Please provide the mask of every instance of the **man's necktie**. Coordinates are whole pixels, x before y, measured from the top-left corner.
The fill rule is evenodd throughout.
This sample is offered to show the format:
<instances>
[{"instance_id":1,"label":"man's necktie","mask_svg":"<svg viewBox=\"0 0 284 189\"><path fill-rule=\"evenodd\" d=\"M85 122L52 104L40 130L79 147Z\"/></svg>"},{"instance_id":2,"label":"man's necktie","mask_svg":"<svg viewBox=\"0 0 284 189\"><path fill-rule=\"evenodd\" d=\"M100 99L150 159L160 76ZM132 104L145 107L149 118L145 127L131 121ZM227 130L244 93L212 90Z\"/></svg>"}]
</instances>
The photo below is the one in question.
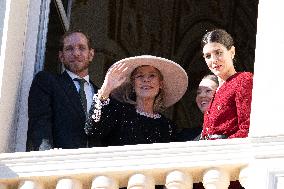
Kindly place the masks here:
<instances>
[{"instance_id":1,"label":"man's necktie","mask_svg":"<svg viewBox=\"0 0 284 189\"><path fill-rule=\"evenodd\" d=\"M81 78L75 78L74 80L79 82L79 86L80 86L79 90L79 94L80 98L85 114L87 115L87 101L85 92L84 87L84 83L87 82L85 79Z\"/></svg>"}]
</instances>

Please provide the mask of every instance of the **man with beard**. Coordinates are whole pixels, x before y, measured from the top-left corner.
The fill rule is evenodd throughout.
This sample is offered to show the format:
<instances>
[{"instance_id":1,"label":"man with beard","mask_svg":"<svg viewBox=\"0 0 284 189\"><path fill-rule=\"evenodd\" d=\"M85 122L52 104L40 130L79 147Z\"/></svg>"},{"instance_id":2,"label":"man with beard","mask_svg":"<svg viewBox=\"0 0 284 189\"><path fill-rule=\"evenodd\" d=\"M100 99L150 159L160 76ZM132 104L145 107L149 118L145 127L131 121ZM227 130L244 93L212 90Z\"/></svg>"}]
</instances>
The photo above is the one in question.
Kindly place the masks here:
<instances>
[{"instance_id":1,"label":"man with beard","mask_svg":"<svg viewBox=\"0 0 284 189\"><path fill-rule=\"evenodd\" d=\"M89 140L84 131L84 126L86 119L88 110L90 109L93 95L97 92L97 88L89 79L88 68L94 56L94 50L91 46L91 42L87 35L80 31L70 31L72 32L67 32L62 36L59 54L59 59L66 69L62 74L56 75L43 71L37 73L32 83L29 94L28 105L28 114L29 118L27 142L27 151L48 150L54 148L71 149L89 147L99 145L99 141Z\"/></svg>"}]
</instances>

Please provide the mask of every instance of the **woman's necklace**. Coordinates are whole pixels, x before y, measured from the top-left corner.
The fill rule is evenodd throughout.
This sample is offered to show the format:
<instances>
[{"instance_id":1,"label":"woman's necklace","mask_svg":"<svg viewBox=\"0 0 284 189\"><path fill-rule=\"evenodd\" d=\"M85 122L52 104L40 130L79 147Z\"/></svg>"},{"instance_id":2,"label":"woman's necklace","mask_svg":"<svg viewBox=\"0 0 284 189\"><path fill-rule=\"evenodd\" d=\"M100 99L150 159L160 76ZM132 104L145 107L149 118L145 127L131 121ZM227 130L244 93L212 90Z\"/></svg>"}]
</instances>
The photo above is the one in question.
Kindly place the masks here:
<instances>
[{"instance_id":1,"label":"woman's necklace","mask_svg":"<svg viewBox=\"0 0 284 189\"><path fill-rule=\"evenodd\" d=\"M141 111L137 109L136 108L136 112L140 115L141 115L151 118L156 119L161 118L161 115L158 113L149 113Z\"/></svg>"}]
</instances>

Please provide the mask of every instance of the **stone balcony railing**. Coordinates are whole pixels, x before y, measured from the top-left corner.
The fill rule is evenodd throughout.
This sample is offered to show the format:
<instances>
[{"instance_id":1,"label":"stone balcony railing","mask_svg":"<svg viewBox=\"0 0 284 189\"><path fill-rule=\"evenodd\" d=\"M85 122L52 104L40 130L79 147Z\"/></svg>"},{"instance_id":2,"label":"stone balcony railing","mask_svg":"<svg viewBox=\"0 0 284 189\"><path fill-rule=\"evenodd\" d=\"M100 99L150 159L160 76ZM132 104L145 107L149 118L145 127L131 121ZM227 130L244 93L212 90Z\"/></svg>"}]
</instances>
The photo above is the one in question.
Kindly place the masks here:
<instances>
[{"instance_id":1,"label":"stone balcony railing","mask_svg":"<svg viewBox=\"0 0 284 189\"><path fill-rule=\"evenodd\" d=\"M48 189L52 188L61 189L85 189L89 188L96 189L115 189L121 187L127 187L131 189L149 189L154 188L154 185L166 185L168 189L190 189L194 183L202 182L206 189L223 189L228 188L229 181L238 180L247 189L247 180L248 174L247 167L254 156L252 148L253 148L250 137L245 139L239 139L208 141L197 141L142 145L88 148L65 150L59 149L37 152L26 152L6 153L0 154L0 189L9 188L34 189Z\"/></svg>"}]
</instances>

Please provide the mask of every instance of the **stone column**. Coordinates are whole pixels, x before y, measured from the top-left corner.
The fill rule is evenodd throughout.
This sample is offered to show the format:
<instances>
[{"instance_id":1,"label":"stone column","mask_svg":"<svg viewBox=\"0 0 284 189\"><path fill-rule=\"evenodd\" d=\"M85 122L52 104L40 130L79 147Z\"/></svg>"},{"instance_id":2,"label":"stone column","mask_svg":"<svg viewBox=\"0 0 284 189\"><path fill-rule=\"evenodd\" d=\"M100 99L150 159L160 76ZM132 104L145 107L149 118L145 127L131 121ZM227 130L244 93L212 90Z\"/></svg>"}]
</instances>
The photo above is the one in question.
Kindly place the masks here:
<instances>
[{"instance_id":1,"label":"stone column","mask_svg":"<svg viewBox=\"0 0 284 189\"><path fill-rule=\"evenodd\" d=\"M203 176L203 185L205 189L228 189L230 182L230 177L228 173L224 170L212 168L206 171Z\"/></svg>"},{"instance_id":2,"label":"stone column","mask_svg":"<svg viewBox=\"0 0 284 189\"><path fill-rule=\"evenodd\" d=\"M277 189L282 189L284 186L284 177L282 176L280 177L278 177L277 180L277 184L276 185Z\"/></svg>"},{"instance_id":3,"label":"stone column","mask_svg":"<svg viewBox=\"0 0 284 189\"><path fill-rule=\"evenodd\" d=\"M239 179L240 184L245 188L248 188L248 183L249 171L249 167L245 167L240 170Z\"/></svg>"},{"instance_id":4,"label":"stone column","mask_svg":"<svg viewBox=\"0 0 284 189\"><path fill-rule=\"evenodd\" d=\"M65 178L60 180L59 180L56 186L56 189L81 189L83 188L82 184L79 180L67 178Z\"/></svg>"},{"instance_id":5,"label":"stone column","mask_svg":"<svg viewBox=\"0 0 284 189\"><path fill-rule=\"evenodd\" d=\"M119 187L118 182L113 179L109 177L103 176L99 176L94 179L93 178L91 189L118 189Z\"/></svg>"},{"instance_id":6,"label":"stone column","mask_svg":"<svg viewBox=\"0 0 284 189\"><path fill-rule=\"evenodd\" d=\"M8 189L8 185L3 183L0 183L0 189Z\"/></svg>"},{"instance_id":7,"label":"stone column","mask_svg":"<svg viewBox=\"0 0 284 189\"><path fill-rule=\"evenodd\" d=\"M2 24L0 24L1 29L0 40L1 40L0 47L0 116L0 123L2 131L0 134L0 152L13 152L15 148L15 137L17 129L15 125L16 118L19 93L19 88L22 80L23 60L24 50L26 38L26 30L28 17L27 10L28 10L30 1L28 0L24 0L20 3L16 1L1 0L1 5L6 7L1 7L1 11L4 11L5 15L0 14Z\"/></svg>"},{"instance_id":8,"label":"stone column","mask_svg":"<svg viewBox=\"0 0 284 189\"><path fill-rule=\"evenodd\" d=\"M176 170L169 173L166 177L166 185L167 189L192 189L193 187L193 180L191 174L190 176L185 173Z\"/></svg>"},{"instance_id":9,"label":"stone column","mask_svg":"<svg viewBox=\"0 0 284 189\"><path fill-rule=\"evenodd\" d=\"M131 176L128 182L128 187L126 188L131 189L155 189L155 183L153 178L142 174L136 174L132 176Z\"/></svg>"},{"instance_id":10,"label":"stone column","mask_svg":"<svg viewBox=\"0 0 284 189\"><path fill-rule=\"evenodd\" d=\"M37 181L27 180L23 180L25 181L21 181L19 185L19 189L44 189L44 185L41 183L35 182ZM1 186L0 188L2 189Z\"/></svg>"},{"instance_id":11,"label":"stone column","mask_svg":"<svg viewBox=\"0 0 284 189\"><path fill-rule=\"evenodd\" d=\"M284 172L283 163L277 157L283 157L283 150L284 138L284 129L283 125L284 121L283 106L284 108L283 93L283 83L284 79L283 75L284 65L283 60L284 38L283 32L284 30L284 23L283 21L284 13L283 9L284 5L284 1L280 0L274 0L270 1L264 0L259 0L258 9L256 48L254 70L253 96L252 101L251 122L249 135L251 138L255 159L249 165L251 170L249 176L248 188L266 189L269 188L284 188L284 183L281 187L275 186L281 182L278 182L280 177Z\"/></svg>"},{"instance_id":12,"label":"stone column","mask_svg":"<svg viewBox=\"0 0 284 189\"><path fill-rule=\"evenodd\" d=\"M283 32L284 30L284 24L283 20L284 14L283 10L284 2L280 0L266 1L268 0L260 0L258 7L257 33L256 40L256 48L255 55L253 93L251 117L251 123L249 136L253 137L274 136L284 135L284 129L283 125L284 119L283 113L284 101L282 100L283 94L282 90L284 77L283 78L284 65L283 60L284 38Z\"/></svg>"}]
</instances>

